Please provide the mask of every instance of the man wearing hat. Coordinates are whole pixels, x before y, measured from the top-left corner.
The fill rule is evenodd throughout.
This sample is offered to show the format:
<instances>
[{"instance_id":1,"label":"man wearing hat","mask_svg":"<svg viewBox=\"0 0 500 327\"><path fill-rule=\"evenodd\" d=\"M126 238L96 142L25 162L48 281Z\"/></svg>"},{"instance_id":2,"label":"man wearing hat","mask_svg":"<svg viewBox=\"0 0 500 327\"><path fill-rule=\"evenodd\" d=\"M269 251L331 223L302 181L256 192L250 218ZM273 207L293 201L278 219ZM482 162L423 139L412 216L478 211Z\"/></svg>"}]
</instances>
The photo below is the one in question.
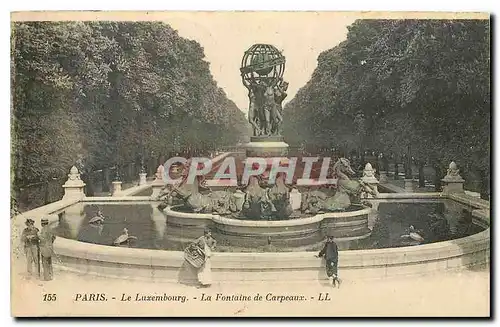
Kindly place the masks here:
<instances>
[{"instance_id":1,"label":"man wearing hat","mask_svg":"<svg viewBox=\"0 0 500 327\"><path fill-rule=\"evenodd\" d=\"M316 257L324 257L326 261L326 265L325 266L327 275L330 283L334 288L338 283L338 287L340 287L341 281L338 277L338 247L334 240L333 236L328 236L325 244L323 248Z\"/></svg>"},{"instance_id":2,"label":"man wearing hat","mask_svg":"<svg viewBox=\"0 0 500 327\"><path fill-rule=\"evenodd\" d=\"M27 263L27 272L32 275L32 267L33 261L35 264L35 268L40 275L39 250L39 239L38 235L39 229L34 226L34 219L28 218L25 223L27 227L23 230L22 234L21 239L24 244L24 250L26 255Z\"/></svg>"},{"instance_id":3,"label":"man wearing hat","mask_svg":"<svg viewBox=\"0 0 500 327\"><path fill-rule=\"evenodd\" d=\"M39 236L40 244L40 248L41 258L43 270L43 280L47 281L52 280L53 274L52 264L53 248L53 243L56 237L51 230L48 225L48 219L45 218L41 220L42 229Z\"/></svg>"}]
</instances>

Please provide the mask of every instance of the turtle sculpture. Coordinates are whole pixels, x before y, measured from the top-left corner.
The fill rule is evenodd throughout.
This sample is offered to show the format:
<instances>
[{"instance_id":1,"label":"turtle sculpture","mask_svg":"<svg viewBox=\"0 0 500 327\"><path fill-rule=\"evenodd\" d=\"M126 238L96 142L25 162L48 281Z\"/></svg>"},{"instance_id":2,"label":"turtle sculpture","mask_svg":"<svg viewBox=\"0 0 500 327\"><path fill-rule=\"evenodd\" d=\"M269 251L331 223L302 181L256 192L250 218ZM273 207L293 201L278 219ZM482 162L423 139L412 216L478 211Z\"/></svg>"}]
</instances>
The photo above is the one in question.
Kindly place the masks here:
<instances>
[{"instance_id":1,"label":"turtle sculpture","mask_svg":"<svg viewBox=\"0 0 500 327\"><path fill-rule=\"evenodd\" d=\"M128 229L124 227L123 232L120 236L117 237L113 243L116 246L130 246L132 240L137 240L137 237L133 236L130 236L128 233Z\"/></svg>"},{"instance_id":2,"label":"turtle sculpture","mask_svg":"<svg viewBox=\"0 0 500 327\"><path fill-rule=\"evenodd\" d=\"M89 220L89 224L98 225L102 225L105 219L105 217L101 211L102 210L98 210L97 215L92 218Z\"/></svg>"},{"instance_id":3,"label":"turtle sculpture","mask_svg":"<svg viewBox=\"0 0 500 327\"><path fill-rule=\"evenodd\" d=\"M416 230L414 226L412 224L403 236L401 234L401 238L407 240L403 243L406 245L418 245L425 241L425 240L421 235L422 231L420 230Z\"/></svg>"}]
</instances>

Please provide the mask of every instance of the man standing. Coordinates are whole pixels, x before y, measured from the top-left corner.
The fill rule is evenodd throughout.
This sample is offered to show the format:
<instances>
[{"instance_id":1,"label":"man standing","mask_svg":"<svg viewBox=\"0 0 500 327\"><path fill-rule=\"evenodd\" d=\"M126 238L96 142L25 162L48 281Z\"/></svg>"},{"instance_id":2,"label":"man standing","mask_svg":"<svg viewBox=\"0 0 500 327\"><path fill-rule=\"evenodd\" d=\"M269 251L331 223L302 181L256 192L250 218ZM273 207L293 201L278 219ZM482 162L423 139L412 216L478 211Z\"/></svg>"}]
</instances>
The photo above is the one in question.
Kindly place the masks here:
<instances>
[{"instance_id":1,"label":"man standing","mask_svg":"<svg viewBox=\"0 0 500 327\"><path fill-rule=\"evenodd\" d=\"M45 218L41 220L42 229L39 236L40 242L40 248L41 258L43 269L43 280L47 281L52 280L53 274L52 264L53 248L53 243L56 237L51 230L48 225L48 219Z\"/></svg>"},{"instance_id":2,"label":"man standing","mask_svg":"<svg viewBox=\"0 0 500 327\"><path fill-rule=\"evenodd\" d=\"M325 244L323 248L316 257L324 257L326 261L326 267L325 265L327 275L331 286L335 287L337 283L340 288L341 281L338 277L338 248L332 236L328 236Z\"/></svg>"},{"instance_id":3,"label":"man standing","mask_svg":"<svg viewBox=\"0 0 500 327\"><path fill-rule=\"evenodd\" d=\"M39 249L39 239L38 234L39 230L34 225L34 219L28 218L25 223L27 227L23 230L22 234L21 239L24 244L24 249L26 257L27 263L27 270L28 274L32 275L32 264L35 263L35 268L38 272L38 275L40 275Z\"/></svg>"}]
</instances>

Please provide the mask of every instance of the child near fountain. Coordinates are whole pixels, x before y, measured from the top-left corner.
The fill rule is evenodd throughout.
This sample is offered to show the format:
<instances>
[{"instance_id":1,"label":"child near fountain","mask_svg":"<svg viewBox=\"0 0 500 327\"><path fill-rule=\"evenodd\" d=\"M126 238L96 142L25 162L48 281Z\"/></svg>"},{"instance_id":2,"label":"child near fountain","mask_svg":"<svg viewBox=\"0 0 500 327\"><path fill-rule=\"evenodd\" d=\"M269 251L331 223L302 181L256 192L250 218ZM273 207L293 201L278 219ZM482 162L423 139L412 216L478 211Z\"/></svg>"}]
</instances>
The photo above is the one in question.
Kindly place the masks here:
<instances>
[{"instance_id":1,"label":"child near fountain","mask_svg":"<svg viewBox=\"0 0 500 327\"><path fill-rule=\"evenodd\" d=\"M327 275L329 279L329 282L334 288L337 284L340 288L341 281L338 275L338 247L334 240L333 236L328 236L325 244L323 248L316 257L324 257L326 261L326 265L325 266Z\"/></svg>"}]
</instances>

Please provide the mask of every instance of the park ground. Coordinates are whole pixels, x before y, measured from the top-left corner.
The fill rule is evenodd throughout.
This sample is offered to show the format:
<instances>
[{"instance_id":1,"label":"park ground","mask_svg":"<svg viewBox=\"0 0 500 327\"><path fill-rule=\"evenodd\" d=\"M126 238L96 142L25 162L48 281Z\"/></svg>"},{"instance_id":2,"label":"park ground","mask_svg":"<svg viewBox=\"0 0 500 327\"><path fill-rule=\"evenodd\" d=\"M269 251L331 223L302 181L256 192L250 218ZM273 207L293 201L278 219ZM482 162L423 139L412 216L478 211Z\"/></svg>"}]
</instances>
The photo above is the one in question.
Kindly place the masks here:
<instances>
[{"instance_id":1,"label":"park ground","mask_svg":"<svg viewBox=\"0 0 500 327\"><path fill-rule=\"evenodd\" d=\"M280 282L255 282L217 283L206 289L182 284L113 279L79 274L60 270L56 265L54 280L47 282L39 281L37 277L31 277L24 273L24 260L16 259L12 269L12 288L11 307L13 316L194 316L230 316L234 317L255 316L313 316L346 317L427 316L486 317L490 315L490 278L489 269L471 270L439 273L426 276L408 276L388 279L370 280L352 280L345 274L341 288L334 288L317 280L306 282L288 282L285 274ZM143 295L160 295L164 293L170 296L181 295L186 296L187 302L134 302L136 293ZM305 301L269 302L265 297L270 293L275 296L286 295L304 295ZM104 293L109 301L101 302L91 301L87 302L75 301L76 294L95 294ZM217 292L223 295L247 295L253 297L251 301L216 301ZM56 294L56 301L43 301L44 294ZM319 293L328 293L329 301L318 301ZM212 301L201 301L202 293L212 296ZM132 297L132 301L121 301L123 295ZM260 302L253 299L257 294L263 295Z\"/></svg>"}]
</instances>

